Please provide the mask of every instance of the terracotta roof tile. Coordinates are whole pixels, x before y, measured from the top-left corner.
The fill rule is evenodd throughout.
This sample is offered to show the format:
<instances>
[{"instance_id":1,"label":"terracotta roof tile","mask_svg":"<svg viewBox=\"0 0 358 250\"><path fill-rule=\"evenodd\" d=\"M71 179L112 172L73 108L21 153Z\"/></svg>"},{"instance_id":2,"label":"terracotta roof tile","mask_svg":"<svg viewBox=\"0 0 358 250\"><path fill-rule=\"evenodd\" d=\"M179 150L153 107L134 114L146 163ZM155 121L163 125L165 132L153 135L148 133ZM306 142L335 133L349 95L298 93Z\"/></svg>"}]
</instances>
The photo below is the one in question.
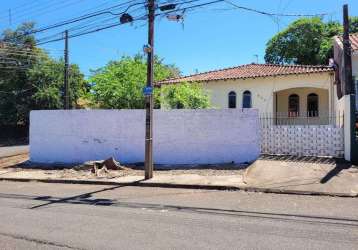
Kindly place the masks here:
<instances>
[{"instance_id":1,"label":"terracotta roof tile","mask_svg":"<svg viewBox=\"0 0 358 250\"><path fill-rule=\"evenodd\" d=\"M166 84L177 83L186 81L189 82L198 82L218 80L240 79L253 78L275 76L298 74L320 73L323 72L333 72L333 68L328 66L321 66L299 65L285 65L263 64L253 64L255 63L229 68L211 71L177 78L168 79L163 81L157 82L157 85Z\"/></svg>"},{"instance_id":2,"label":"terracotta roof tile","mask_svg":"<svg viewBox=\"0 0 358 250\"><path fill-rule=\"evenodd\" d=\"M358 51L358 33L353 33L355 34L350 34L350 38L351 46L353 51ZM342 42L343 40L342 36L336 36L335 38L338 43L339 41L339 44L342 48L343 46Z\"/></svg>"},{"instance_id":3,"label":"terracotta roof tile","mask_svg":"<svg viewBox=\"0 0 358 250\"><path fill-rule=\"evenodd\" d=\"M356 34L351 34L350 37L351 44L353 52L354 51L358 51L358 33L354 33Z\"/></svg>"}]
</instances>

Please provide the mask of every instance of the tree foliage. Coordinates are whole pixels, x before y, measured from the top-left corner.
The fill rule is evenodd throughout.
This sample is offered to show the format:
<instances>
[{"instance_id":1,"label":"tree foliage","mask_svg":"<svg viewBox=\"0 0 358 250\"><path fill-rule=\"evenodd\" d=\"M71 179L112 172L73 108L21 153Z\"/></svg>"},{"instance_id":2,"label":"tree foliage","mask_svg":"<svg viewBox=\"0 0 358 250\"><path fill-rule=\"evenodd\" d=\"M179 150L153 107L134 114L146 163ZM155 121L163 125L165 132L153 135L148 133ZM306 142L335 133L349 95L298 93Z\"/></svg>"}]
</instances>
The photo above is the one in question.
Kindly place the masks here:
<instances>
[{"instance_id":1,"label":"tree foliage","mask_svg":"<svg viewBox=\"0 0 358 250\"><path fill-rule=\"evenodd\" d=\"M163 85L161 88L161 101L162 105L166 108L175 109L193 109L210 108L210 97L209 93L205 91L201 85L197 83L190 83L184 82L184 83L169 85Z\"/></svg>"},{"instance_id":2,"label":"tree foliage","mask_svg":"<svg viewBox=\"0 0 358 250\"><path fill-rule=\"evenodd\" d=\"M25 23L13 31L9 30L4 31L0 38L0 43L2 46L0 53L0 125L7 125L11 126L22 125L27 125L30 110L37 109L58 109L63 108L63 80L64 64L63 60L57 60L53 59L41 49L36 47L34 36L26 35L35 28L33 23ZM70 95L74 105L79 97L86 91L86 82L77 65L70 65Z\"/></svg>"},{"instance_id":3,"label":"tree foliage","mask_svg":"<svg viewBox=\"0 0 358 250\"><path fill-rule=\"evenodd\" d=\"M358 16L354 16L356 17L350 17L350 33L358 33Z\"/></svg>"},{"instance_id":4,"label":"tree foliage","mask_svg":"<svg viewBox=\"0 0 358 250\"><path fill-rule=\"evenodd\" d=\"M266 47L265 60L267 63L282 64L297 64L310 65L327 64L329 59L333 56L333 37L337 35L341 35L343 31L343 26L338 22L332 21L325 23L321 18L316 17L312 18L302 18L295 21L284 30L280 32L270 39ZM351 17L350 30L352 33L357 32L358 26L358 17Z\"/></svg>"},{"instance_id":5,"label":"tree foliage","mask_svg":"<svg viewBox=\"0 0 358 250\"><path fill-rule=\"evenodd\" d=\"M92 86L89 96L91 99L94 106L102 108L108 108L112 109L116 108L121 109L140 109L144 108L145 100L143 94L143 89L146 85L147 69L146 59L141 55L137 55L133 57L123 56L120 60L109 62L106 66L95 71L93 75L89 80ZM179 76L179 71L174 65L167 65L159 58L155 56L154 73L154 80L159 81L171 77ZM158 93L154 93L156 97L155 101L157 108L159 104Z\"/></svg>"}]
</instances>

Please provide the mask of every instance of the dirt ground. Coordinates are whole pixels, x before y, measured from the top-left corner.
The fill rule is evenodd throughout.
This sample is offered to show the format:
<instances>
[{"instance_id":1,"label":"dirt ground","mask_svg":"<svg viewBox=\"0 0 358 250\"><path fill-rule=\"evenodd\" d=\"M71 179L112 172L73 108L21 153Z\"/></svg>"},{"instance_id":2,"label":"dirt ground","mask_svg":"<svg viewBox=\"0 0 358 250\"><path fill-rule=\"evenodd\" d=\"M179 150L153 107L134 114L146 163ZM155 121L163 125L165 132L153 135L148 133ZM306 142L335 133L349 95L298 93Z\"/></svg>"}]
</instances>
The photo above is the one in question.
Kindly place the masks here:
<instances>
[{"instance_id":1,"label":"dirt ground","mask_svg":"<svg viewBox=\"0 0 358 250\"><path fill-rule=\"evenodd\" d=\"M84 168L83 165L64 166L55 168L54 166L38 165L28 164L29 156L26 154L16 156L0 158L0 172L26 172L35 175L39 174L54 178L65 178L69 179L73 178L78 179L109 179L126 176L139 176L144 175L143 166L133 165L126 165L123 170L110 170L107 172L100 172L96 174L92 172L90 168ZM202 176L219 176L242 175L248 165L222 164L219 165L204 165L182 166L167 166L161 165L155 166L156 175L171 175L194 174Z\"/></svg>"}]
</instances>

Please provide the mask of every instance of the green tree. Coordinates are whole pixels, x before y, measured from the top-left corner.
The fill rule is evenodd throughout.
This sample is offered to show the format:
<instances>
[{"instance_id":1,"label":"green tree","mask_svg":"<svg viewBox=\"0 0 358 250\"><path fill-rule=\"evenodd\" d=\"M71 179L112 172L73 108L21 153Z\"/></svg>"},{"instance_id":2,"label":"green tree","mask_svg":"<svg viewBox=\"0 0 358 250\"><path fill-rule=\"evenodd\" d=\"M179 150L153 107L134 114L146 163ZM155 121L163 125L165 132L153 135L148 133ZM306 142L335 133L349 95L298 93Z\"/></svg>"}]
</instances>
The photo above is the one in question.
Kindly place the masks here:
<instances>
[{"instance_id":1,"label":"green tree","mask_svg":"<svg viewBox=\"0 0 358 250\"><path fill-rule=\"evenodd\" d=\"M63 60L56 60L51 58L41 49L36 47L34 36L28 35L34 28L34 23L25 23L13 31L9 30L4 31L0 37L0 43L2 48L0 50L0 125L14 126L21 125L28 125L29 112L34 109L58 109L63 107L63 79L64 65ZM86 90L86 83L77 65L70 65L70 84L71 88L70 92L74 105L77 100Z\"/></svg>"},{"instance_id":2,"label":"green tree","mask_svg":"<svg viewBox=\"0 0 358 250\"><path fill-rule=\"evenodd\" d=\"M265 60L269 63L281 64L285 63L292 64L320 64L319 52L324 31L324 24L320 18L302 18L292 23L284 30L276 35L268 42L266 50Z\"/></svg>"},{"instance_id":3,"label":"green tree","mask_svg":"<svg viewBox=\"0 0 358 250\"><path fill-rule=\"evenodd\" d=\"M64 59L55 60L50 58L45 58L28 70L28 80L36 90L32 96L32 109L62 109L64 106ZM71 63L69 73L69 93L72 107L77 107L77 101L88 92L88 87L87 83L84 79L84 75L80 71L79 66Z\"/></svg>"},{"instance_id":4,"label":"green tree","mask_svg":"<svg viewBox=\"0 0 358 250\"><path fill-rule=\"evenodd\" d=\"M333 56L333 37L337 35L339 35L343 33L343 26L338 22L336 22L332 21L325 24L324 23L324 28L319 49L318 55L319 59L318 64L322 64L324 65L328 64L329 59L334 57Z\"/></svg>"},{"instance_id":5,"label":"green tree","mask_svg":"<svg viewBox=\"0 0 358 250\"><path fill-rule=\"evenodd\" d=\"M302 18L295 21L284 30L280 32L270 39L266 46L265 60L267 63L284 64L297 64L310 65L327 64L329 59L333 56L333 37L337 35L341 35L343 31L343 26L338 22L332 21L324 23L321 18L316 17L312 18ZM353 33L358 31L358 17L351 17L350 30Z\"/></svg>"},{"instance_id":6,"label":"green tree","mask_svg":"<svg viewBox=\"0 0 358 250\"><path fill-rule=\"evenodd\" d=\"M350 33L358 33L358 16L354 16L356 17L350 17Z\"/></svg>"},{"instance_id":7,"label":"green tree","mask_svg":"<svg viewBox=\"0 0 358 250\"><path fill-rule=\"evenodd\" d=\"M162 105L166 108L175 109L179 108L180 109L184 108L185 109L191 109L210 108L210 97L209 93L205 91L201 85L197 83L190 83L184 82L184 83L169 85L163 85L161 88L161 101Z\"/></svg>"},{"instance_id":8,"label":"green tree","mask_svg":"<svg viewBox=\"0 0 358 250\"><path fill-rule=\"evenodd\" d=\"M103 108L134 109L140 109L144 108L145 100L143 94L143 89L146 83L146 76L147 68L146 59L141 55L137 55L133 57L125 56L117 61L111 61L106 66L95 71L93 75L89 80L92 86L89 96L92 100L93 106ZM162 60L155 56L154 73L154 80L159 81L171 77L179 76L179 71L175 66L164 64ZM158 108L159 102L158 98L156 98L156 105ZM154 93L157 97L159 93Z\"/></svg>"}]
</instances>

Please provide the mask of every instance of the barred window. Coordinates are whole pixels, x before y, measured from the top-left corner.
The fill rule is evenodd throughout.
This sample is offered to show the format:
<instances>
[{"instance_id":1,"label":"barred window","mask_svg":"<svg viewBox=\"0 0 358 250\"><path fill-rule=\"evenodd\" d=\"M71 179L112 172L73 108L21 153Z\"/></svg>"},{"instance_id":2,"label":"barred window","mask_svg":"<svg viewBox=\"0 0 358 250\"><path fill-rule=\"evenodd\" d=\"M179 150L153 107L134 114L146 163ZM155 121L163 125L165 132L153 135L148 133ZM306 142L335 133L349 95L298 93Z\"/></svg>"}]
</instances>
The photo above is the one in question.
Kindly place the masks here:
<instances>
[{"instance_id":1,"label":"barred window","mask_svg":"<svg viewBox=\"0 0 358 250\"><path fill-rule=\"evenodd\" d=\"M249 91L244 91L243 94L243 103L242 107L245 108L250 108L252 107L251 92Z\"/></svg>"},{"instance_id":2,"label":"barred window","mask_svg":"<svg viewBox=\"0 0 358 250\"><path fill-rule=\"evenodd\" d=\"M288 113L289 117L295 117L299 115L299 96L296 94L292 94L289 96L288 103Z\"/></svg>"},{"instance_id":3,"label":"barred window","mask_svg":"<svg viewBox=\"0 0 358 250\"><path fill-rule=\"evenodd\" d=\"M232 91L228 94L228 108L236 108L236 92Z\"/></svg>"},{"instance_id":4,"label":"barred window","mask_svg":"<svg viewBox=\"0 0 358 250\"><path fill-rule=\"evenodd\" d=\"M319 102L318 95L314 93L312 93L307 96L307 106L308 116L311 117L315 117L319 116L318 111L319 113Z\"/></svg>"}]
</instances>

